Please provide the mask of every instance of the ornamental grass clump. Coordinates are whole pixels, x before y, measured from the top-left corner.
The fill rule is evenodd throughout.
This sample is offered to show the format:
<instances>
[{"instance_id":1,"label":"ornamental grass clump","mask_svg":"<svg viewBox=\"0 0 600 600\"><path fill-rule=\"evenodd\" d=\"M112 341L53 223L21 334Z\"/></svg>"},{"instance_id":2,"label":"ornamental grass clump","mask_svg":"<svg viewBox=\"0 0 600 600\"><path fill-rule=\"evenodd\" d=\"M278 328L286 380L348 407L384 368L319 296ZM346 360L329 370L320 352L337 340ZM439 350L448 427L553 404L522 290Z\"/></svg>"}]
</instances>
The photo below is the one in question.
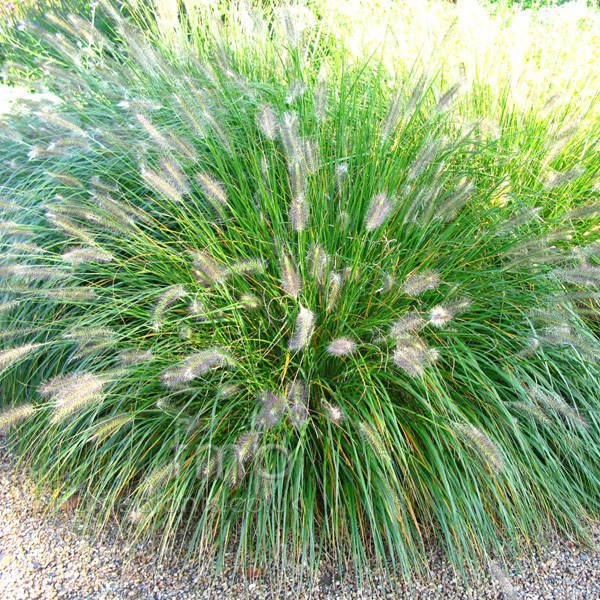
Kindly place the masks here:
<instances>
[{"instance_id":1,"label":"ornamental grass clump","mask_svg":"<svg viewBox=\"0 0 600 600\"><path fill-rule=\"evenodd\" d=\"M323 555L367 573L372 564L407 576L425 567L427 544L436 539L456 566L483 564L498 551L539 544L549 525L585 538L587 518L600 514L600 421L597 414L600 354L592 295L598 288L597 211L543 209L524 221L521 202L497 202L501 178L484 165L497 164L496 144L486 144L473 128L465 133L438 104L432 76L405 76L398 92L377 63L323 65L314 34L295 11L275 13L263 29L232 10L230 21L213 20L176 48L151 46L128 22L112 14L123 44L118 61L108 40L95 38L81 49L67 27L61 44L69 46L64 69L52 58L53 89L65 99L52 118L33 114L3 125L6 148L2 172L5 217L18 224L2 231L2 325L7 331L0 354L4 409L0 421L34 470L57 489L58 502L77 492L89 515L120 516L135 535L158 534L166 552L184 531L191 550L219 559L233 546L241 569L254 565L274 575L286 567L313 572ZM87 144L56 145L74 133Z\"/></svg>"}]
</instances>

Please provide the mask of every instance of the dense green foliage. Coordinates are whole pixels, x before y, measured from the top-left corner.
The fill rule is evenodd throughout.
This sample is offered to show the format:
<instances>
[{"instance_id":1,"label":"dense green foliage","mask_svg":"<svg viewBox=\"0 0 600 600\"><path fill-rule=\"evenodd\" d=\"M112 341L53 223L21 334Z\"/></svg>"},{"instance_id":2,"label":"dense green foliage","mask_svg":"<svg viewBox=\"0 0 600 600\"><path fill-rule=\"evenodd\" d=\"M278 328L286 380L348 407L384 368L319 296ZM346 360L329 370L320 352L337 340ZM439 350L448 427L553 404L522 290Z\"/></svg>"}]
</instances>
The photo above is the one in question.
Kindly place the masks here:
<instances>
[{"instance_id":1,"label":"dense green foliage","mask_svg":"<svg viewBox=\"0 0 600 600\"><path fill-rule=\"evenodd\" d=\"M390 74L375 57L361 61L327 60L327 46L304 12L284 6L264 22L258 11L232 10L224 21L205 14L179 37L151 44L115 11L119 46L80 19L67 22L59 42L49 37L51 86L64 103L2 123L2 348L0 356L4 408L0 420L31 467L64 498L79 493L89 514L121 515L137 535L159 532L165 550L173 544L173 531L187 530L192 551L211 551L217 562L233 546L243 564L313 570L323 552L362 571L374 563L409 574L422 566L428 540L440 541L456 566L484 562L498 553L540 543L550 526L585 538L587 519L600 511L599 345L594 324L598 314L598 156L599 128L572 102L544 97L524 112L513 105L507 89L499 99L480 80L449 82L418 64Z\"/></svg>"}]
</instances>

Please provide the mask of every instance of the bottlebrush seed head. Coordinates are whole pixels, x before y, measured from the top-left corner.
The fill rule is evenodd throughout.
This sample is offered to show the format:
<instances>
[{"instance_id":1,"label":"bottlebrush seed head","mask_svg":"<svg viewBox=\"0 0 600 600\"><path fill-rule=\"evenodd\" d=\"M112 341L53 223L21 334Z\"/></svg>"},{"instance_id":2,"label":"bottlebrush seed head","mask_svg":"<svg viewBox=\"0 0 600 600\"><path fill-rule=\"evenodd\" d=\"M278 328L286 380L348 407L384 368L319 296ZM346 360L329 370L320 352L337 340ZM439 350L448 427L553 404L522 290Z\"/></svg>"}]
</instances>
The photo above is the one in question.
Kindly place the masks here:
<instances>
[{"instance_id":1,"label":"bottlebrush seed head","mask_svg":"<svg viewBox=\"0 0 600 600\"><path fill-rule=\"evenodd\" d=\"M278 131L278 124L274 113L270 105L265 104L260 107L257 117L257 123L260 130L267 139L273 140L277 137Z\"/></svg>"},{"instance_id":2,"label":"bottlebrush seed head","mask_svg":"<svg viewBox=\"0 0 600 600\"><path fill-rule=\"evenodd\" d=\"M310 215L310 208L308 203L304 197L295 197L291 203L289 213L289 218L292 229L299 233L303 232L307 227Z\"/></svg>"},{"instance_id":3,"label":"bottlebrush seed head","mask_svg":"<svg viewBox=\"0 0 600 600\"><path fill-rule=\"evenodd\" d=\"M600 287L600 267L588 266L583 266L578 268L568 269L559 269L553 272L554 274L559 280L575 284L589 286Z\"/></svg>"},{"instance_id":4,"label":"bottlebrush seed head","mask_svg":"<svg viewBox=\"0 0 600 600\"><path fill-rule=\"evenodd\" d=\"M361 435L367 444L380 460L390 463L391 459L383 441L375 428L371 425L365 422L360 422L358 426Z\"/></svg>"},{"instance_id":5,"label":"bottlebrush seed head","mask_svg":"<svg viewBox=\"0 0 600 600\"><path fill-rule=\"evenodd\" d=\"M336 186L338 190L338 193L341 193L343 185L346 179L348 172L349 167L348 163L344 162L345 163L340 163L336 165L334 174Z\"/></svg>"},{"instance_id":6,"label":"bottlebrush seed head","mask_svg":"<svg viewBox=\"0 0 600 600\"><path fill-rule=\"evenodd\" d=\"M290 409L292 425L297 429L299 429L307 423L309 418L309 413L307 408L305 404L301 403L294 403Z\"/></svg>"},{"instance_id":7,"label":"bottlebrush seed head","mask_svg":"<svg viewBox=\"0 0 600 600\"><path fill-rule=\"evenodd\" d=\"M161 295L154 309L152 323L152 327L155 331L159 331L162 325L164 313L173 303L187 295L187 293L182 285L175 285L165 290Z\"/></svg>"},{"instance_id":8,"label":"bottlebrush seed head","mask_svg":"<svg viewBox=\"0 0 600 600\"><path fill-rule=\"evenodd\" d=\"M241 385L236 383L224 383L219 389L218 393L218 397L223 399L227 399L235 396L242 392L243 389Z\"/></svg>"},{"instance_id":9,"label":"bottlebrush seed head","mask_svg":"<svg viewBox=\"0 0 600 600\"><path fill-rule=\"evenodd\" d=\"M35 407L31 404L25 404L17 406L4 410L0 415L0 430L5 431L14 426L21 421L27 419L35 413Z\"/></svg>"},{"instance_id":10,"label":"bottlebrush seed head","mask_svg":"<svg viewBox=\"0 0 600 600\"><path fill-rule=\"evenodd\" d=\"M75 287L70 287L40 290L40 293L49 298L56 301L65 303L68 302L90 302L95 300L97 296L94 288L89 287L73 286Z\"/></svg>"},{"instance_id":11,"label":"bottlebrush seed head","mask_svg":"<svg viewBox=\"0 0 600 600\"><path fill-rule=\"evenodd\" d=\"M206 313L207 309L203 302L197 297L190 302L188 309L189 314L193 317L198 321L204 321L208 320Z\"/></svg>"},{"instance_id":12,"label":"bottlebrush seed head","mask_svg":"<svg viewBox=\"0 0 600 600\"><path fill-rule=\"evenodd\" d=\"M537 386L526 387L529 397L545 406L548 410L556 411L569 421L585 428L589 427L588 422L557 393L544 390Z\"/></svg>"},{"instance_id":13,"label":"bottlebrush seed head","mask_svg":"<svg viewBox=\"0 0 600 600\"><path fill-rule=\"evenodd\" d=\"M454 426L458 433L471 444L473 448L477 450L485 461L494 469L503 469L504 465L502 457L497 447L483 431L469 423L457 423Z\"/></svg>"},{"instance_id":14,"label":"bottlebrush seed head","mask_svg":"<svg viewBox=\"0 0 600 600\"><path fill-rule=\"evenodd\" d=\"M299 429L308 422L309 414L307 404L307 391L304 383L297 381L288 386L287 399L291 406L290 411L292 425L297 429Z\"/></svg>"},{"instance_id":15,"label":"bottlebrush seed head","mask_svg":"<svg viewBox=\"0 0 600 600\"><path fill-rule=\"evenodd\" d=\"M196 177L203 191L214 206L228 207L228 200L227 193L223 184L207 174L201 172L196 174Z\"/></svg>"},{"instance_id":16,"label":"bottlebrush seed head","mask_svg":"<svg viewBox=\"0 0 600 600\"><path fill-rule=\"evenodd\" d=\"M425 369L426 363L423 356L406 350L405 348L400 348L395 351L392 357L392 361L400 368L410 376L413 377L417 377L423 374Z\"/></svg>"},{"instance_id":17,"label":"bottlebrush seed head","mask_svg":"<svg viewBox=\"0 0 600 600\"><path fill-rule=\"evenodd\" d=\"M69 383L58 388L52 395L55 405L54 411L51 419L51 423L58 423L74 413L94 403L101 401L104 396L102 391L104 382L101 378L90 373L81 373L72 379Z\"/></svg>"},{"instance_id":18,"label":"bottlebrush seed head","mask_svg":"<svg viewBox=\"0 0 600 600\"><path fill-rule=\"evenodd\" d=\"M37 343L29 343L19 347L0 351L0 373L31 353L41 345Z\"/></svg>"},{"instance_id":19,"label":"bottlebrush seed head","mask_svg":"<svg viewBox=\"0 0 600 600\"><path fill-rule=\"evenodd\" d=\"M144 482L143 487L147 495L151 495L154 491L168 483L173 477L175 477L179 470L179 465L176 460L172 460L165 465L156 468L149 474Z\"/></svg>"},{"instance_id":20,"label":"bottlebrush seed head","mask_svg":"<svg viewBox=\"0 0 600 600\"><path fill-rule=\"evenodd\" d=\"M385 273L382 279L382 283L381 292L385 294L392 292L397 286L397 278L395 274L391 273Z\"/></svg>"},{"instance_id":21,"label":"bottlebrush seed head","mask_svg":"<svg viewBox=\"0 0 600 600\"><path fill-rule=\"evenodd\" d=\"M429 314L429 322L432 326L437 327L441 327L447 324L453 318L454 314L449 308L442 305L438 305L431 310Z\"/></svg>"},{"instance_id":22,"label":"bottlebrush seed head","mask_svg":"<svg viewBox=\"0 0 600 600\"><path fill-rule=\"evenodd\" d=\"M395 364L412 377L416 377L422 375L426 367L439 359L439 353L435 350L431 350L418 337L397 338L396 345L396 349L391 359Z\"/></svg>"},{"instance_id":23,"label":"bottlebrush seed head","mask_svg":"<svg viewBox=\"0 0 600 600\"><path fill-rule=\"evenodd\" d=\"M321 245L315 244L307 251L307 261L311 273L319 285L324 283L330 260L329 257Z\"/></svg>"},{"instance_id":24,"label":"bottlebrush seed head","mask_svg":"<svg viewBox=\"0 0 600 600\"><path fill-rule=\"evenodd\" d=\"M98 444L114 434L133 420L133 415L129 413L124 413L126 414L119 415L102 420L95 426L92 434L88 440L90 442L95 442Z\"/></svg>"},{"instance_id":25,"label":"bottlebrush seed head","mask_svg":"<svg viewBox=\"0 0 600 600\"><path fill-rule=\"evenodd\" d=\"M287 392L287 399L291 404L302 403L306 402L307 393L306 388L303 382L299 381L295 381L289 385Z\"/></svg>"},{"instance_id":26,"label":"bottlebrush seed head","mask_svg":"<svg viewBox=\"0 0 600 600\"><path fill-rule=\"evenodd\" d=\"M298 133L298 118L296 113L292 112L288 112L283 115L279 128L286 158L290 164L301 162L303 158L302 141Z\"/></svg>"},{"instance_id":27,"label":"bottlebrush seed head","mask_svg":"<svg viewBox=\"0 0 600 600\"><path fill-rule=\"evenodd\" d=\"M339 337L332 341L327 347L327 353L333 356L340 357L348 355L353 353L357 350L357 346L356 342L352 339L348 337Z\"/></svg>"},{"instance_id":28,"label":"bottlebrush seed head","mask_svg":"<svg viewBox=\"0 0 600 600\"><path fill-rule=\"evenodd\" d=\"M280 393L267 390L260 393L258 399L264 407L258 419L258 426L264 429L268 429L277 425L280 421L285 411L286 404L286 400Z\"/></svg>"},{"instance_id":29,"label":"bottlebrush seed head","mask_svg":"<svg viewBox=\"0 0 600 600\"><path fill-rule=\"evenodd\" d=\"M329 284L327 292L327 303L326 310L329 314L338 302L340 298L343 279L341 274L336 272L331 272L329 278Z\"/></svg>"},{"instance_id":30,"label":"bottlebrush seed head","mask_svg":"<svg viewBox=\"0 0 600 600\"><path fill-rule=\"evenodd\" d=\"M283 253L281 257L281 284L286 293L295 298L299 296L302 287L300 277L291 259L287 254Z\"/></svg>"},{"instance_id":31,"label":"bottlebrush seed head","mask_svg":"<svg viewBox=\"0 0 600 600\"><path fill-rule=\"evenodd\" d=\"M190 190L188 181L179 164L173 158L167 157L169 158L162 158L160 162L164 172L167 176L171 183L182 196L186 196L190 195Z\"/></svg>"},{"instance_id":32,"label":"bottlebrush seed head","mask_svg":"<svg viewBox=\"0 0 600 600\"><path fill-rule=\"evenodd\" d=\"M291 104L305 93L307 87L305 82L301 80L294 80L290 85L288 89L286 98L285 100L286 104Z\"/></svg>"},{"instance_id":33,"label":"bottlebrush seed head","mask_svg":"<svg viewBox=\"0 0 600 600\"><path fill-rule=\"evenodd\" d=\"M438 273L432 270L426 270L414 274L407 279L402 290L404 294L412 297L416 297L427 291L436 289L440 283L440 279Z\"/></svg>"},{"instance_id":34,"label":"bottlebrush seed head","mask_svg":"<svg viewBox=\"0 0 600 600\"><path fill-rule=\"evenodd\" d=\"M231 272L242 275L257 273L265 273L267 266L266 260L260 259L253 259L241 260L234 263L231 267Z\"/></svg>"},{"instance_id":35,"label":"bottlebrush seed head","mask_svg":"<svg viewBox=\"0 0 600 600\"><path fill-rule=\"evenodd\" d=\"M249 461L253 456L258 448L258 443L259 435L255 430L241 434L235 445L235 451L238 461L243 464Z\"/></svg>"},{"instance_id":36,"label":"bottlebrush seed head","mask_svg":"<svg viewBox=\"0 0 600 600\"><path fill-rule=\"evenodd\" d=\"M230 270L220 265L205 251L190 251L193 263L205 278L207 282L211 285L218 283L224 283L231 274Z\"/></svg>"},{"instance_id":37,"label":"bottlebrush seed head","mask_svg":"<svg viewBox=\"0 0 600 600\"><path fill-rule=\"evenodd\" d=\"M192 355L185 360L182 365L182 374L189 381L202 375L215 368L222 367L231 367L236 364L228 352L220 348L211 348L199 352Z\"/></svg>"},{"instance_id":38,"label":"bottlebrush seed head","mask_svg":"<svg viewBox=\"0 0 600 600\"><path fill-rule=\"evenodd\" d=\"M330 403L323 398L322 397L321 402L326 412L327 418L335 425L339 425L345 420L345 416L343 412L337 405Z\"/></svg>"},{"instance_id":39,"label":"bottlebrush seed head","mask_svg":"<svg viewBox=\"0 0 600 600\"><path fill-rule=\"evenodd\" d=\"M78 248L69 249L62 254L63 259L74 265L87 262L102 263L108 263L114 261L114 256L110 253L97 248L89 248L84 247Z\"/></svg>"},{"instance_id":40,"label":"bottlebrush seed head","mask_svg":"<svg viewBox=\"0 0 600 600\"><path fill-rule=\"evenodd\" d=\"M183 203L183 197L176 187L164 177L152 170L142 165L141 172L143 178L149 186L166 198L176 203Z\"/></svg>"},{"instance_id":41,"label":"bottlebrush seed head","mask_svg":"<svg viewBox=\"0 0 600 600\"><path fill-rule=\"evenodd\" d=\"M368 231L372 231L381 226L388 218L392 212L393 206L385 193L380 193L374 197L370 202L365 221L365 229Z\"/></svg>"},{"instance_id":42,"label":"bottlebrush seed head","mask_svg":"<svg viewBox=\"0 0 600 600\"><path fill-rule=\"evenodd\" d=\"M241 295L239 299L240 301L247 309L254 310L258 309L261 305L259 300L256 296L252 294L247 293Z\"/></svg>"},{"instance_id":43,"label":"bottlebrush seed head","mask_svg":"<svg viewBox=\"0 0 600 600\"><path fill-rule=\"evenodd\" d=\"M149 351L145 350L129 350L123 351L119 354L119 357L123 366L128 366L133 365L152 360L154 358L153 354Z\"/></svg>"},{"instance_id":44,"label":"bottlebrush seed head","mask_svg":"<svg viewBox=\"0 0 600 600\"><path fill-rule=\"evenodd\" d=\"M301 306L300 312L296 320L294 334L290 339L288 343L288 349L293 352L303 351L308 345L314 332L315 322L315 316L313 312Z\"/></svg>"}]
</instances>

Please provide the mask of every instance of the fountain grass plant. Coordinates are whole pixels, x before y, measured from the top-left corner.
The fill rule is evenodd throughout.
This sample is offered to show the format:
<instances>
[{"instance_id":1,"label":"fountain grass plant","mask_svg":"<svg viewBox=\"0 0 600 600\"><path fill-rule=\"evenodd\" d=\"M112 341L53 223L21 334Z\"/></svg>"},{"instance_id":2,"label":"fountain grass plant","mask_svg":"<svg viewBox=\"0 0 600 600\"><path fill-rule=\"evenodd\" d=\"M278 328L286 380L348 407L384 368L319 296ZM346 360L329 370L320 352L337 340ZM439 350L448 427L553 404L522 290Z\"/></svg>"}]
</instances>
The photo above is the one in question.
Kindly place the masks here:
<instances>
[{"instance_id":1,"label":"fountain grass plant","mask_svg":"<svg viewBox=\"0 0 600 600\"><path fill-rule=\"evenodd\" d=\"M53 72L52 90L65 100L54 110L43 110L3 123L1 371L4 411L0 420L26 462L54 490L57 506L76 493L97 528L117 514L134 535L158 534L163 552L176 548L183 531L191 553L208 552L218 565L231 549L240 568L257 567L270 574L313 572L324 557L367 574L374 565L410 578L426 566L429 544L438 542L458 569L484 563L502 552L538 548L550 527L585 540L589 521L600 512L599 343L591 324L598 314L597 154L570 155L570 147L598 142L598 126L572 135L547 165L578 174L546 188L538 179L521 200L513 188L527 169L541 174L548 151L518 156L504 149L526 138L532 148L556 123L530 116L517 127L492 135L485 122L455 118L484 92L459 85L439 92L437 75L416 67L394 83L376 58L355 64L325 60L317 30L301 29L302 13L282 6L266 24L256 12L231 10L227 19L210 20L189 39L161 50L113 11L121 49L80 21L69 21L60 40L44 37L64 58L39 67ZM581 190L549 206L545 200L571 187Z\"/></svg>"}]
</instances>

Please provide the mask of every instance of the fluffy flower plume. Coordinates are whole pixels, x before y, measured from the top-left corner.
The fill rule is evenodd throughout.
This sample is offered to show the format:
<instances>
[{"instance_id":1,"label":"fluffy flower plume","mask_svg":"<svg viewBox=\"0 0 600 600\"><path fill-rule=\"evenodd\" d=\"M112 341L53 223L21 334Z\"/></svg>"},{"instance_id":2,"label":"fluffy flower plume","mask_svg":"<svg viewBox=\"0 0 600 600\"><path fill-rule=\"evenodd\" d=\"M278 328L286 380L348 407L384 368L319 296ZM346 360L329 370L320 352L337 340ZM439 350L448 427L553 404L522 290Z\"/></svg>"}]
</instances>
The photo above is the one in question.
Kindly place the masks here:
<instances>
[{"instance_id":1,"label":"fluffy flower plume","mask_svg":"<svg viewBox=\"0 0 600 600\"><path fill-rule=\"evenodd\" d=\"M194 266L196 266L200 273L205 278L209 285L219 284L224 282L230 276L231 272L228 268L220 265L205 251L192 251L190 252Z\"/></svg>"},{"instance_id":2,"label":"fluffy flower plume","mask_svg":"<svg viewBox=\"0 0 600 600\"><path fill-rule=\"evenodd\" d=\"M442 305L438 305L433 308L430 312L429 317L429 321L432 326L437 327L441 327L448 323L453 317L453 313L446 307Z\"/></svg>"},{"instance_id":3,"label":"fluffy flower plume","mask_svg":"<svg viewBox=\"0 0 600 600\"><path fill-rule=\"evenodd\" d=\"M287 254L283 253L281 259L281 284L286 293L295 298L297 298L302 288L300 277L291 259Z\"/></svg>"},{"instance_id":4,"label":"fluffy flower plume","mask_svg":"<svg viewBox=\"0 0 600 600\"><path fill-rule=\"evenodd\" d=\"M339 357L348 355L353 353L357 350L357 346L356 342L352 339L348 337L340 337L333 340L327 347L327 351L330 355Z\"/></svg>"},{"instance_id":5,"label":"fluffy flower plume","mask_svg":"<svg viewBox=\"0 0 600 600\"><path fill-rule=\"evenodd\" d=\"M80 239L90 245L95 245L94 237L89 232L85 230L72 220L56 211L50 210L46 212L46 217L53 226L63 231L69 235L77 239Z\"/></svg>"},{"instance_id":6,"label":"fluffy flower plume","mask_svg":"<svg viewBox=\"0 0 600 600\"><path fill-rule=\"evenodd\" d=\"M228 200L227 193L223 184L206 173L201 172L196 174L196 177L203 191L211 203L216 208L224 208L228 206Z\"/></svg>"},{"instance_id":7,"label":"fluffy flower plume","mask_svg":"<svg viewBox=\"0 0 600 600\"><path fill-rule=\"evenodd\" d=\"M310 207L304 196L294 197L290 205L289 216L291 226L293 230L299 233L306 230L310 215Z\"/></svg>"},{"instance_id":8,"label":"fluffy flower plume","mask_svg":"<svg viewBox=\"0 0 600 600\"><path fill-rule=\"evenodd\" d=\"M307 405L307 391L305 386L301 381L297 381L289 385L287 394L287 398L290 405L290 413L293 426L298 429L302 427L308 420L309 416Z\"/></svg>"},{"instance_id":9,"label":"fluffy flower plume","mask_svg":"<svg viewBox=\"0 0 600 600\"><path fill-rule=\"evenodd\" d=\"M555 276L562 281L580 285L589 286L600 287L600 267L587 266L584 266L572 269L559 269L554 272Z\"/></svg>"},{"instance_id":10,"label":"fluffy flower plume","mask_svg":"<svg viewBox=\"0 0 600 600\"><path fill-rule=\"evenodd\" d=\"M107 263L114 261L114 256L110 253L97 248L75 248L66 251L63 255L64 259L72 264L77 264L86 262Z\"/></svg>"},{"instance_id":11,"label":"fluffy flower plume","mask_svg":"<svg viewBox=\"0 0 600 600\"><path fill-rule=\"evenodd\" d=\"M336 405L331 403L324 399L321 399L321 402L324 409L327 417L334 425L339 425L345 420L345 416L342 410Z\"/></svg>"},{"instance_id":12,"label":"fluffy flower plume","mask_svg":"<svg viewBox=\"0 0 600 600\"><path fill-rule=\"evenodd\" d=\"M31 280L54 281L63 279L67 279L71 277L71 273L57 268L36 266L22 265L15 265L13 271L16 276Z\"/></svg>"},{"instance_id":13,"label":"fluffy flower plume","mask_svg":"<svg viewBox=\"0 0 600 600\"><path fill-rule=\"evenodd\" d=\"M149 351L145 350L127 350L120 353L119 356L122 365L128 366L141 363L150 361L154 358L153 354Z\"/></svg>"},{"instance_id":14,"label":"fluffy flower plume","mask_svg":"<svg viewBox=\"0 0 600 600\"><path fill-rule=\"evenodd\" d=\"M307 260L310 271L313 276L319 285L324 283L330 259L322 246L318 244L314 244L307 252Z\"/></svg>"},{"instance_id":15,"label":"fluffy flower plume","mask_svg":"<svg viewBox=\"0 0 600 600\"><path fill-rule=\"evenodd\" d=\"M142 488L145 489L147 495L151 495L155 491L169 482L177 473L179 469L179 466L175 459L164 465L157 467L149 473L142 485Z\"/></svg>"},{"instance_id":16,"label":"fluffy flower plume","mask_svg":"<svg viewBox=\"0 0 600 600\"><path fill-rule=\"evenodd\" d=\"M79 348L77 352L72 356L71 360L83 358L101 350L104 350L116 343L115 331L107 327L83 327L73 330L64 336L65 338L73 341Z\"/></svg>"},{"instance_id":17,"label":"fluffy flower plume","mask_svg":"<svg viewBox=\"0 0 600 600\"><path fill-rule=\"evenodd\" d=\"M226 383L220 387L218 393L218 397L223 399L227 399L235 396L242 392L243 389L241 385L236 383Z\"/></svg>"},{"instance_id":18,"label":"fluffy flower plume","mask_svg":"<svg viewBox=\"0 0 600 600\"><path fill-rule=\"evenodd\" d=\"M427 322L420 314L415 311L412 311L405 315L404 315L393 323L390 329L390 337L394 339L410 336L410 335L419 331L424 328Z\"/></svg>"},{"instance_id":19,"label":"fluffy flower plume","mask_svg":"<svg viewBox=\"0 0 600 600\"><path fill-rule=\"evenodd\" d=\"M544 412L537 403L533 403L533 404L520 401L512 402L510 406L517 410L518 412L523 413L533 418L541 423L548 425L550 424L550 420Z\"/></svg>"},{"instance_id":20,"label":"fluffy flower plume","mask_svg":"<svg viewBox=\"0 0 600 600\"><path fill-rule=\"evenodd\" d=\"M467 440L474 449L478 451L483 459L491 467L495 469L503 469L504 463L501 455L497 447L483 431L469 423L458 423L453 426L462 438Z\"/></svg>"},{"instance_id":21,"label":"fluffy flower plume","mask_svg":"<svg viewBox=\"0 0 600 600\"><path fill-rule=\"evenodd\" d=\"M461 299L449 303L445 305L437 305L429 312L429 323L435 327L441 327L445 325L457 315L467 309L470 305L470 301L467 299Z\"/></svg>"},{"instance_id":22,"label":"fluffy flower plume","mask_svg":"<svg viewBox=\"0 0 600 600\"><path fill-rule=\"evenodd\" d=\"M392 292L397 286L397 276L393 273L385 273L382 278L382 286L380 289L381 292L385 294Z\"/></svg>"},{"instance_id":23,"label":"fluffy flower plume","mask_svg":"<svg viewBox=\"0 0 600 600\"><path fill-rule=\"evenodd\" d=\"M365 229L368 231L373 231L382 225L388 218L390 216L393 209L393 205L385 193L380 193L371 199L365 220Z\"/></svg>"},{"instance_id":24,"label":"fluffy flower plume","mask_svg":"<svg viewBox=\"0 0 600 600\"><path fill-rule=\"evenodd\" d=\"M231 272L242 275L258 273L263 273L266 271L267 265L263 259L258 258L254 259L241 260L234 263L231 267Z\"/></svg>"},{"instance_id":25,"label":"fluffy flower plume","mask_svg":"<svg viewBox=\"0 0 600 600\"><path fill-rule=\"evenodd\" d=\"M290 85L287 92L286 100L286 104L291 104L305 93L307 87L305 82L301 80L294 80Z\"/></svg>"},{"instance_id":26,"label":"fluffy flower plume","mask_svg":"<svg viewBox=\"0 0 600 600\"><path fill-rule=\"evenodd\" d=\"M103 392L104 380L96 375L89 373L82 373L60 381L51 393L52 399L55 406L51 421L53 423L59 423L76 412L94 403L100 402L104 396Z\"/></svg>"},{"instance_id":27,"label":"fluffy flower plume","mask_svg":"<svg viewBox=\"0 0 600 600\"><path fill-rule=\"evenodd\" d=\"M432 270L426 270L414 274L407 279L402 290L404 294L412 297L416 297L429 290L433 290L437 288L440 282L440 279L438 273Z\"/></svg>"},{"instance_id":28,"label":"fluffy flower plume","mask_svg":"<svg viewBox=\"0 0 600 600\"><path fill-rule=\"evenodd\" d=\"M0 430L7 430L23 420L27 419L35 413L35 407L30 404L23 404L4 410L0 415Z\"/></svg>"},{"instance_id":29,"label":"fluffy flower plume","mask_svg":"<svg viewBox=\"0 0 600 600\"><path fill-rule=\"evenodd\" d=\"M527 387L527 392L530 398L544 406L549 410L557 412L570 422L585 428L589 427L588 422L580 415L576 409L572 407L559 395L554 392L548 391L536 386Z\"/></svg>"},{"instance_id":30,"label":"fluffy flower plume","mask_svg":"<svg viewBox=\"0 0 600 600\"><path fill-rule=\"evenodd\" d=\"M274 140L277 136L278 132L278 126L277 121L271 106L266 104L261 106L257 118L257 123L261 132L270 140Z\"/></svg>"},{"instance_id":31,"label":"fluffy flower plume","mask_svg":"<svg viewBox=\"0 0 600 600\"><path fill-rule=\"evenodd\" d=\"M229 353L220 348L212 348L194 354L187 358L182 365L182 372L185 378L189 381L206 373L214 368L223 367L230 367L235 366L235 362Z\"/></svg>"},{"instance_id":32,"label":"fluffy flower plume","mask_svg":"<svg viewBox=\"0 0 600 600\"><path fill-rule=\"evenodd\" d=\"M251 460L251 459L258 448L259 433L252 431L241 434L235 445L235 451L237 460L243 464Z\"/></svg>"},{"instance_id":33,"label":"fluffy flower plume","mask_svg":"<svg viewBox=\"0 0 600 600\"><path fill-rule=\"evenodd\" d=\"M90 442L94 442L98 444L104 441L116 433L126 425L133 421L133 415L129 413L123 414L108 418L101 421L94 427L93 432L89 439Z\"/></svg>"},{"instance_id":34,"label":"fluffy flower plume","mask_svg":"<svg viewBox=\"0 0 600 600\"><path fill-rule=\"evenodd\" d=\"M286 400L280 393L268 390L260 393L258 397L259 402L262 404L263 408L258 420L258 426L264 429L268 429L277 425L283 416L286 406Z\"/></svg>"},{"instance_id":35,"label":"fluffy flower plume","mask_svg":"<svg viewBox=\"0 0 600 600\"><path fill-rule=\"evenodd\" d=\"M314 332L315 320L315 314L307 308L301 307L300 312L296 320L294 333L288 343L288 349L293 352L303 351L309 343Z\"/></svg>"},{"instance_id":36,"label":"fluffy flower plume","mask_svg":"<svg viewBox=\"0 0 600 600\"><path fill-rule=\"evenodd\" d=\"M159 298L159 299L155 306L153 314L152 327L155 331L159 331L162 325L165 311L177 300L187 296L187 293L182 285L177 285L169 288L164 291Z\"/></svg>"},{"instance_id":37,"label":"fluffy flower plume","mask_svg":"<svg viewBox=\"0 0 600 600\"><path fill-rule=\"evenodd\" d=\"M392 357L392 361L405 372L412 377L416 377L423 374L426 367L437 360L438 356L437 352L429 348L418 338L404 338L397 341L396 349Z\"/></svg>"},{"instance_id":38,"label":"fluffy flower plume","mask_svg":"<svg viewBox=\"0 0 600 600\"><path fill-rule=\"evenodd\" d=\"M19 347L0 351L0 374L12 365L24 358L38 348L41 344L30 343Z\"/></svg>"},{"instance_id":39,"label":"fluffy flower plume","mask_svg":"<svg viewBox=\"0 0 600 600\"><path fill-rule=\"evenodd\" d=\"M260 306L260 301L255 295L246 293L240 296L240 302L245 305L245 307L252 310L257 310Z\"/></svg>"},{"instance_id":40,"label":"fluffy flower plume","mask_svg":"<svg viewBox=\"0 0 600 600\"><path fill-rule=\"evenodd\" d=\"M48 298L60 302L81 302L88 303L94 301L97 297L95 289L90 287L74 286L62 288L40 290L40 294L42 294Z\"/></svg>"},{"instance_id":41,"label":"fluffy flower plume","mask_svg":"<svg viewBox=\"0 0 600 600\"><path fill-rule=\"evenodd\" d=\"M329 285L327 291L327 303L326 310L329 314L338 302L340 298L342 285L342 277L340 273L335 272L331 272L329 278Z\"/></svg>"},{"instance_id":42,"label":"fluffy flower plume","mask_svg":"<svg viewBox=\"0 0 600 600\"><path fill-rule=\"evenodd\" d=\"M177 187L170 182L166 177L144 166L142 166L141 172L142 176L148 185L153 189L166 198L176 203L183 203L183 198Z\"/></svg>"},{"instance_id":43,"label":"fluffy flower plume","mask_svg":"<svg viewBox=\"0 0 600 600\"><path fill-rule=\"evenodd\" d=\"M314 91L313 98L314 109L316 118L320 123L324 123L327 117L327 104L328 106L329 93L326 81L322 80L317 83Z\"/></svg>"},{"instance_id":44,"label":"fluffy flower plume","mask_svg":"<svg viewBox=\"0 0 600 600\"><path fill-rule=\"evenodd\" d=\"M162 375L161 380L166 387L177 389L185 386L190 382L214 369L221 368L235 367L235 362L232 356L225 349L214 347L193 354L180 363L179 365L166 370Z\"/></svg>"},{"instance_id":45,"label":"fluffy flower plume","mask_svg":"<svg viewBox=\"0 0 600 600\"><path fill-rule=\"evenodd\" d=\"M189 314L193 317L198 321L202 322L208 320L207 313L207 308L200 298L197 297L192 299L189 305L188 310Z\"/></svg>"},{"instance_id":46,"label":"fluffy flower plume","mask_svg":"<svg viewBox=\"0 0 600 600\"><path fill-rule=\"evenodd\" d=\"M385 445L376 429L367 422L361 421L358 426L361 435L367 444L380 460L387 462L391 462L390 456Z\"/></svg>"},{"instance_id":47,"label":"fluffy flower plume","mask_svg":"<svg viewBox=\"0 0 600 600\"><path fill-rule=\"evenodd\" d=\"M349 167L348 163L344 162L336 165L334 173L335 181L337 190L340 195L342 193L343 187L347 177Z\"/></svg>"}]
</instances>

